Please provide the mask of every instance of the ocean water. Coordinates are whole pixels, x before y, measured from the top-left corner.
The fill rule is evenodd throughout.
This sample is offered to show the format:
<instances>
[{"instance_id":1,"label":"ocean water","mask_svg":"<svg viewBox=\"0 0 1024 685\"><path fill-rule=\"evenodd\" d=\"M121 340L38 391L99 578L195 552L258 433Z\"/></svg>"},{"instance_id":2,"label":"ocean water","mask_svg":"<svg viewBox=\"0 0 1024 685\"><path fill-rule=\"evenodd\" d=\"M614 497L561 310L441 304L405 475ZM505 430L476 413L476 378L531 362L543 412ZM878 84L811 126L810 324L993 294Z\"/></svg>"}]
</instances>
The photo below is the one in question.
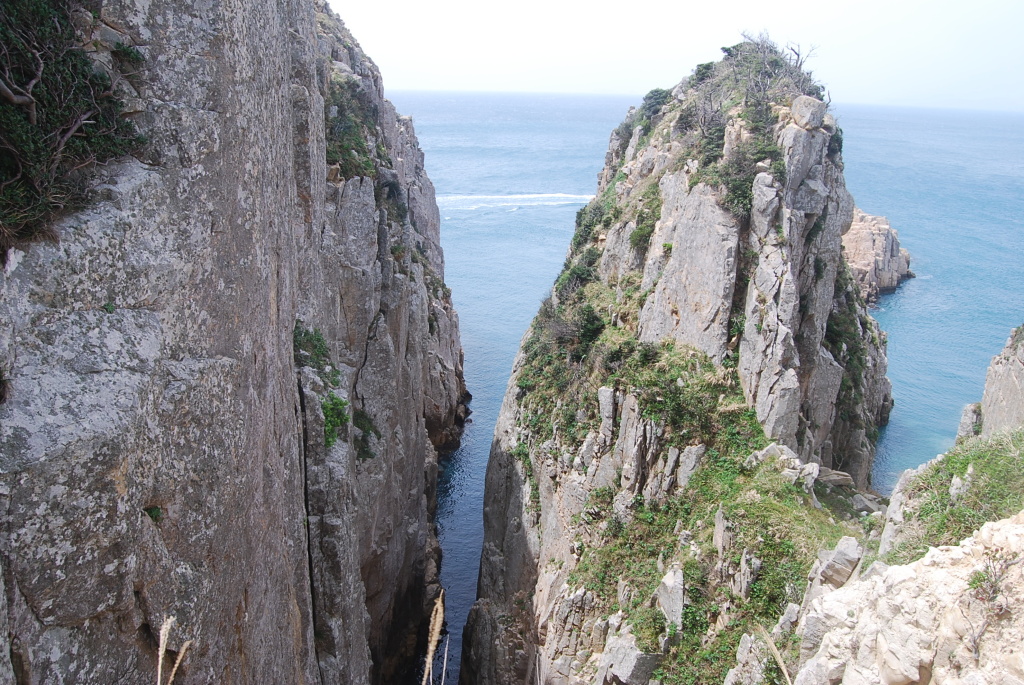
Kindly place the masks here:
<instances>
[{"instance_id":1,"label":"ocean water","mask_svg":"<svg viewBox=\"0 0 1024 685\"><path fill-rule=\"evenodd\" d=\"M873 487L887 495L902 471L925 462L952 446L963 406L981 399L987 366L1004 345L1012 328L1024 324L1024 115L950 110L905 109L834 105L844 134L845 175L849 189L863 211L887 216L911 255L911 268L918 277L905 282L893 293L883 297L874 313L888 337L889 374L896 403L888 426L881 431L873 476Z\"/></svg>"},{"instance_id":2,"label":"ocean water","mask_svg":"<svg viewBox=\"0 0 1024 685\"><path fill-rule=\"evenodd\" d=\"M594 192L610 133L637 99L628 97L390 92L401 113L412 115L440 206L447 281L460 316L467 385L473 394L472 415L460 448L442 462L437 522L443 551L442 581L447 590L448 684L457 682L462 629L475 595L482 540L483 482L494 426L519 340L561 268L573 230L575 213ZM888 216L911 254L916 278L883 299L875 313L889 336L889 368L897 403L889 425L881 434L874 478L875 489L886 493L902 470L920 463L951 446L962 405L980 399L987 363L1000 350L1011 328L1024 320L1024 115L834 106L845 134L846 181L862 210Z\"/></svg>"},{"instance_id":3,"label":"ocean water","mask_svg":"<svg viewBox=\"0 0 1024 685\"><path fill-rule=\"evenodd\" d=\"M483 496L484 478L494 427L519 342L563 264L578 208L587 203L595 190L610 135L633 103L633 98L534 95L418 93L389 93L400 113L412 115L426 159L426 168L436 188L442 219L442 240L446 262L446 277L460 318L467 385L473 396L471 422L467 425L460 448L443 460L438 495L438 529L443 550L442 581L446 589L446 620L450 636L447 683L457 683L462 630L475 596L483 534Z\"/></svg>"}]
</instances>

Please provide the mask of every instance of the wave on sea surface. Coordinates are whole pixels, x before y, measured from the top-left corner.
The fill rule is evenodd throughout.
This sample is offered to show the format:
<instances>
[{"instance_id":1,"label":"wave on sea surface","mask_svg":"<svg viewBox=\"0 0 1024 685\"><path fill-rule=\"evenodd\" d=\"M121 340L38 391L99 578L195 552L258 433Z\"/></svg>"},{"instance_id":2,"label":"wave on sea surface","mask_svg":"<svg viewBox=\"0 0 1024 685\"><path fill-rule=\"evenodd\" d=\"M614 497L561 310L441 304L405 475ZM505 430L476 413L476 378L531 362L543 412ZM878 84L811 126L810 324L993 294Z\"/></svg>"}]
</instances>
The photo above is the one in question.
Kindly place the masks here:
<instances>
[{"instance_id":1,"label":"wave on sea surface","mask_svg":"<svg viewBox=\"0 0 1024 685\"><path fill-rule=\"evenodd\" d=\"M474 210L483 208L537 206L558 206L584 204L593 199L594 195L586 195L559 193L544 193L539 194L481 195L441 195L437 197L437 203L443 210Z\"/></svg>"}]
</instances>

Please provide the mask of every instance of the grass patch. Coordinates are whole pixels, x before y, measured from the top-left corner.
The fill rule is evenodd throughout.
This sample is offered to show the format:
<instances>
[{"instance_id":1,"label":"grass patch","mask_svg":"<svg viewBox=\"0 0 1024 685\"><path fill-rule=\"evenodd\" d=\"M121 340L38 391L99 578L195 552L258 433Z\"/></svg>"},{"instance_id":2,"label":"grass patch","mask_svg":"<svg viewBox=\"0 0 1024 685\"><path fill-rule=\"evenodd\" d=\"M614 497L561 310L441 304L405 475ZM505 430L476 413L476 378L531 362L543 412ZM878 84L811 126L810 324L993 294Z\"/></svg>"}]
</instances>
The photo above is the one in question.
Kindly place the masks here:
<instances>
[{"instance_id":1,"label":"grass patch","mask_svg":"<svg viewBox=\"0 0 1024 685\"><path fill-rule=\"evenodd\" d=\"M985 440L976 437L962 442L946 453L945 457L929 467L911 483L908 489L908 499L914 505L906 511L907 520L901 531L902 541L883 558L887 563L906 564L921 558L931 546L956 545L979 529L986 522L1000 520L1024 510L1024 429ZM968 482L966 490L956 499L950 494L950 484L954 475ZM973 473L967 476L969 467Z\"/></svg>"}]
</instances>

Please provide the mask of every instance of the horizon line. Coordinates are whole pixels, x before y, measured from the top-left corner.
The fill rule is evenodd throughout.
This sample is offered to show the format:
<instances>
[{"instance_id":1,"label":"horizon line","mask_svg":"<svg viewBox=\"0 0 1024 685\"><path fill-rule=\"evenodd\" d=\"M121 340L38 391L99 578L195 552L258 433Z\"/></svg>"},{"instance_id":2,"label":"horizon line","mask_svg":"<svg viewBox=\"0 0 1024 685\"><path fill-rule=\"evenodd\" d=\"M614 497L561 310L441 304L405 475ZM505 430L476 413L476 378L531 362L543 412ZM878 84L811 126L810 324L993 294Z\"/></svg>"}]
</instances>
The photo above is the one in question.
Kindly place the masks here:
<instances>
[{"instance_id":1,"label":"horizon line","mask_svg":"<svg viewBox=\"0 0 1024 685\"><path fill-rule=\"evenodd\" d=\"M411 88L385 88L385 98L390 93L440 94L459 95L508 95L539 96L580 97L636 98L639 102L645 94L627 93L607 93L564 91L492 90ZM827 103L831 106L866 106L893 109L950 111L986 113L991 114L1024 115L1024 109L983 109L946 105L894 104L866 101L852 101L832 100Z\"/></svg>"}]
</instances>

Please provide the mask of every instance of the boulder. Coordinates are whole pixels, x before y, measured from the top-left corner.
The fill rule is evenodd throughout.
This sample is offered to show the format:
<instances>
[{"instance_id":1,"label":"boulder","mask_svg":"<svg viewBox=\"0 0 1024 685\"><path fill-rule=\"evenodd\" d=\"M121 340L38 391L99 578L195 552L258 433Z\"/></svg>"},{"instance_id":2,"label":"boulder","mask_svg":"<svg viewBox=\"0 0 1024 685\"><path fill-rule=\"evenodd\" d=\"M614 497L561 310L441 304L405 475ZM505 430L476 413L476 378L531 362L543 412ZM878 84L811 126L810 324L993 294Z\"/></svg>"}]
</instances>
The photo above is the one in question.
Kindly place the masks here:
<instances>
[{"instance_id":1,"label":"boulder","mask_svg":"<svg viewBox=\"0 0 1024 685\"><path fill-rule=\"evenodd\" d=\"M827 108L825 103L820 100L809 96L802 95L795 98L791 106L791 115L793 120L796 125L806 130L812 130L820 128L823 123Z\"/></svg>"}]
</instances>

